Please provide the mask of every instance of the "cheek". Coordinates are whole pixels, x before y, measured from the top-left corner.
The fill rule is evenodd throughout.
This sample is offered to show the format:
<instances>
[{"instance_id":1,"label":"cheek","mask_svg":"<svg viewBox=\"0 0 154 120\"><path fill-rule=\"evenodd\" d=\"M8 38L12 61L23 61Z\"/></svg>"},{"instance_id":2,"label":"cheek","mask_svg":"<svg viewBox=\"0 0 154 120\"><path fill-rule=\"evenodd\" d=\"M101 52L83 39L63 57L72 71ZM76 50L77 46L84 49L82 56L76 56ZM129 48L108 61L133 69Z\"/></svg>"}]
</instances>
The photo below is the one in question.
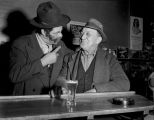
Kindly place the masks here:
<instances>
[{"instance_id":1,"label":"cheek","mask_svg":"<svg viewBox=\"0 0 154 120\"><path fill-rule=\"evenodd\" d=\"M62 38L62 34L60 33L55 35L50 35L53 39Z\"/></svg>"},{"instance_id":2,"label":"cheek","mask_svg":"<svg viewBox=\"0 0 154 120\"><path fill-rule=\"evenodd\" d=\"M55 39L57 38L56 35L50 34L50 38Z\"/></svg>"},{"instance_id":3,"label":"cheek","mask_svg":"<svg viewBox=\"0 0 154 120\"><path fill-rule=\"evenodd\" d=\"M82 41L82 46L84 46L88 47L92 45L92 44L91 40L87 39Z\"/></svg>"},{"instance_id":4,"label":"cheek","mask_svg":"<svg viewBox=\"0 0 154 120\"><path fill-rule=\"evenodd\" d=\"M94 44L93 43L93 42L92 38L88 38L87 40L87 44L90 45Z\"/></svg>"}]
</instances>

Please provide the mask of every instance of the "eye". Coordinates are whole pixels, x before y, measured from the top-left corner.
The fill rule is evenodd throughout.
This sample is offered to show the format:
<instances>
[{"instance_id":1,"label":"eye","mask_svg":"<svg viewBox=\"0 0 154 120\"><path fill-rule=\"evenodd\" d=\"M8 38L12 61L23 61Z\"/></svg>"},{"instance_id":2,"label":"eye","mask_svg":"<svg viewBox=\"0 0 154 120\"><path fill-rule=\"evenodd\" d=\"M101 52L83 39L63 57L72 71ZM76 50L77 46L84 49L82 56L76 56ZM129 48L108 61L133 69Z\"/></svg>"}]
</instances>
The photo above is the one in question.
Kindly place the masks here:
<instances>
[{"instance_id":1,"label":"eye","mask_svg":"<svg viewBox=\"0 0 154 120\"><path fill-rule=\"evenodd\" d=\"M52 32L53 35L57 35L62 32L60 31L56 31L58 32Z\"/></svg>"},{"instance_id":2,"label":"eye","mask_svg":"<svg viewBox=\"0 0 154 120\"><path fill-rule=\"evenodd\" d=\"M90 36L91 35L87 32L81 32L81 36L86 35L86 36Z\"/></svg>"},{"instance_id":3,"label":"eye","mask_svg":"<svg viewBox=\"0 0 154 120\"><path fill-rule=\"evenodd\" d=\"M90 37L90 33L88 32L87 32L84 34L88 37Z\"/></svg>"}]
</instances>

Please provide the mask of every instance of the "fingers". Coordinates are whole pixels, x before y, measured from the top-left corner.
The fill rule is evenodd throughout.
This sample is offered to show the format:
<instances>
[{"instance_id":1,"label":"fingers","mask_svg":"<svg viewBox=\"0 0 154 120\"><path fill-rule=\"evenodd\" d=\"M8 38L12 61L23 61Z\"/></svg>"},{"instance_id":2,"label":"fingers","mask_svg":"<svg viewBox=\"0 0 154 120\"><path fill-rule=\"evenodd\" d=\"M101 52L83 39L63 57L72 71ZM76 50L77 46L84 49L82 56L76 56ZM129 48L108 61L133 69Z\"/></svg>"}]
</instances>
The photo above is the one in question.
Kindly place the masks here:
<instances>
[{"instance_id":1,"label":"fingers","mask_svg":"<svg viewBox=\"0 0 154 120\"><path fill-rule=\"evenodd\" d=\"M96 93L96 89L92 89L87 91L85 92L87 93Z\"/></svg>"},{"instance_id":2,"label":"fingers","mask_svg":"<svg viewBox=\"0 0 154 120\"><path fill-rule=\"evenodd\" d=\"M69 91L65 88L62 88L62 92L63 94L67 94L68 92Z\"/></svg>"},{"instance_id":3,"label":"fingers","mask_svg":"<svg viewBox=\"0 0 154 120\"><path fill-rule=\"evenodd\" d=\"M56 53L57 57L59 56L58 52L57 55Z\"/></svg>"},{"instance_id":4,"label":"fingers","mask_svg":"<svg viewBox=\"0 0 154 120\"><path fill-rule=\"evenodd\" d=\"M61 46L59 46L54 50L52 51L56 53L61 49Z\"/></svg>"},{"instance_id":5,"label":"fingers","mask_svg":"<svg viewBox=\"0 0 154 120\"><path fill-rule=\"evenodd\" d=\"M49 93L51 98L54 98L55 96L54 91L52 89Z\"/></svg>"}]
</instances>

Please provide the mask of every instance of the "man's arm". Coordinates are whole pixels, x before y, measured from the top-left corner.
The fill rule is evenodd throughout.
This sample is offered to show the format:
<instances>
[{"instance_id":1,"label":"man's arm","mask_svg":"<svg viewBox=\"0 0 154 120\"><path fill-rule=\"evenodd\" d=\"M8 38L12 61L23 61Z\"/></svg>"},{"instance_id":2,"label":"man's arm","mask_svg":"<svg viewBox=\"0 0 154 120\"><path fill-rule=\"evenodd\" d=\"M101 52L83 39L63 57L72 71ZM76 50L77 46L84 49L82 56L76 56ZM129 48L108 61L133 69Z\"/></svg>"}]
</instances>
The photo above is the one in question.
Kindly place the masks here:
<instances>
[{"instance_id":1,"label":"man's arm","mask_svg":"<svg viewBox=\"0 0 154 120\"><path fill-rule=\"evenodd\" d=\"M36 59L32 61L30 61L28 57L28 52L26 55L26 51L23 47L21 50L21 48L17 46L13 46L10 54L10 72L9 76L10 76L12 82L19 82L27 80L37 75L40 75L41 71L43 71L43 67L41 63L40 58Z\"/></svg>"},{"instance_id":2,"label":"man's arm","mask_svg":"<svg viewBox=\"0 0 154 120\"><path fill-rule=\"evenodd\" d=\"M97 92L108 92L112 91L110 92L115 91L128 91L130 88L130 83L128 78L122 68L118 60L116 60L116 57L112 55L107 58L109 66L110 76L109 75L109 80L110 81L96 84L95 85Z\"/></svg>"},{"instance_id":3,"label":"man's arm","mask_svg":"<svg viewBox=\"0 0 154 120\"><path fill-rule=\"evenodd\" d=\"M68 70L68 62L69 54L65 55L63 62L62 68L59 75L55 84L58 86L66 87L65 84L66 78L67 80L67 76L69 76L68 73L69 75Z\"/></svg>"}]
</instances>

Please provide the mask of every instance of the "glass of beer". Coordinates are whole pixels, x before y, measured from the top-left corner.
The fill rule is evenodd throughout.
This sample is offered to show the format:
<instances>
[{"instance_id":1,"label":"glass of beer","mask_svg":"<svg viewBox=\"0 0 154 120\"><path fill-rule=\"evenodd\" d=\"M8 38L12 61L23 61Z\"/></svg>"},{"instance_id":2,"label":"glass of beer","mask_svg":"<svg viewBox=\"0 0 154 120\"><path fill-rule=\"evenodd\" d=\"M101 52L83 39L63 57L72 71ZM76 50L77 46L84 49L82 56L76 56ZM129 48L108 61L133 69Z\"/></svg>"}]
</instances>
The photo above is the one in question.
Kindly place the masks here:
<instances>
[{"instance_id":1,"label":"glass of beer","mask_svg":"<svg viewBox=\"0 0 154 120\"><path fill-rule=\"evenodd\" d=\"M68 80L66 81L67 95L67 104L71 104L69 105L75 104L76 88L77 90L78 81L76 80Z\"/></svg>"}]
</instances>

